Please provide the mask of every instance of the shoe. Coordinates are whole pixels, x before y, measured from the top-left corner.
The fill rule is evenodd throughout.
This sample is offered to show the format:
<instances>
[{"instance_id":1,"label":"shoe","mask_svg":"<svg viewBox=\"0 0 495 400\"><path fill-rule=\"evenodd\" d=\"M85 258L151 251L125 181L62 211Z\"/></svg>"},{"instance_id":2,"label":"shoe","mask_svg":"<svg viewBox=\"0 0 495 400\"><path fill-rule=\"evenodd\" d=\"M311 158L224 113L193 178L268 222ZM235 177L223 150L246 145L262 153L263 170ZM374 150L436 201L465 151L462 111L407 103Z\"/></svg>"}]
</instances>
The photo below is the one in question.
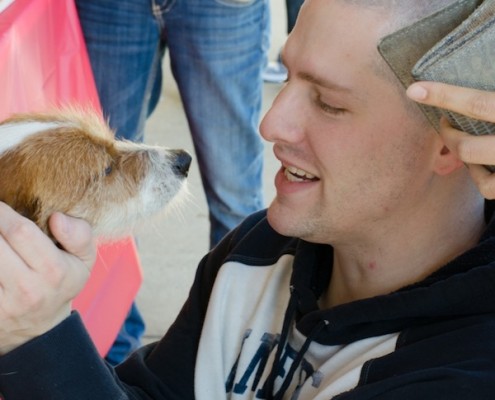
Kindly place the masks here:
<instances>
[{"instance_id":1,"label":"shoe","mask_svg":"<svg viewBox=\"0 0 495 400\"><path fill-rule=\"evenodd\" d=\"M263 72L262 75L264 82L273 83L281 83L287 80L288 72L285 66L279 61L273 61L268 63Z\"/></svg>"}]
</instances>

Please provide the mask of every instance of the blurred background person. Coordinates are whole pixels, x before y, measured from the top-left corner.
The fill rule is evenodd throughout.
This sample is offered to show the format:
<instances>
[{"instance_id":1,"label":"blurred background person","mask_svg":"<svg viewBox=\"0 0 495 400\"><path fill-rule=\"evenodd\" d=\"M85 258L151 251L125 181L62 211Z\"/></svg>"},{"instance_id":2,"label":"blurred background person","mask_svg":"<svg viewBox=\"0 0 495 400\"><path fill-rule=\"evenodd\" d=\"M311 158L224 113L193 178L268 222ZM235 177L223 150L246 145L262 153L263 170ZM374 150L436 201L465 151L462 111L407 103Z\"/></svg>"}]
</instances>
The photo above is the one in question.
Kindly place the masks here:
<instances>
[{"instance_id":1,"label":"blurred background person","mask_svg":"<svg viewBox=\"0 0 495 400\"><path fill-rule=\"evenodd\" d=\"M280 51L275 61L270 61L266 66L263 72L263 81L270 83L280 83L284 82L287 78L287 70L281 59ZM286 0L287 24L287 35L291 32L295 24L301 6L304 0Z\"/></svg>"}]
</instances>

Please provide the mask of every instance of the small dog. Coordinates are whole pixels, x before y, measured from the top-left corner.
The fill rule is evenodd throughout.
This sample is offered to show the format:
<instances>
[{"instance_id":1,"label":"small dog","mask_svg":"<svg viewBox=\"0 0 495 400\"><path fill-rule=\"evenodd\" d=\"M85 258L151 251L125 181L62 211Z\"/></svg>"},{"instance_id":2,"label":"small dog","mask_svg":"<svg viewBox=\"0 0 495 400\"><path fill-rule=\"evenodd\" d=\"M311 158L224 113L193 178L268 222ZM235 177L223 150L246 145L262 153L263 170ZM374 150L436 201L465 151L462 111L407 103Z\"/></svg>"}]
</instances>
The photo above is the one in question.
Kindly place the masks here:
<instances>
[{"instance_id":1,"label":"small dog","mask_svg":"<svg viewBox=\"0 0 495 400\"><path fill-rule=\"evenodd\" d=\"M63 109L47 114L18 114L0 123L0 200L6 203L23 215L35 222L45 233L50 234L47 222L51 214L57 211L89 221L96 236L108 239L115 239L131 232L136 223L164 209L183 190L191 161L190 155L182 150L171 150L160 147L115 140L113 133L97 112L89 110Z\"/></svg>"}]
</instances>

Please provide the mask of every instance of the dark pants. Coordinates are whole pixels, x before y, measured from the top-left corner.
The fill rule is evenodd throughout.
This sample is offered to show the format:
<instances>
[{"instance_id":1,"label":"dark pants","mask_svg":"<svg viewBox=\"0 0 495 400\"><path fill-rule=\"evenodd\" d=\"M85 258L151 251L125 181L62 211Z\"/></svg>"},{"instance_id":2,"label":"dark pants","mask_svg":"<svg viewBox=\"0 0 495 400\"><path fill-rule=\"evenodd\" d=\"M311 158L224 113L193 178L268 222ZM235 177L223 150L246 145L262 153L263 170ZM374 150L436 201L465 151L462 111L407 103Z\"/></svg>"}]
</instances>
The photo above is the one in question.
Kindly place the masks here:
<instances>
[{"instance_id":1,"label":"dark pants","mask_svg":"<svg viewBox=\"0 0 495 400\"><path fill-rule=\"evenodd\" d=\"M304 1L305 0L286 0L287 14L288 19L287 20L287 31L289 34L292 30L294 26L301 6Z\"/></svg>"}]
</instances>

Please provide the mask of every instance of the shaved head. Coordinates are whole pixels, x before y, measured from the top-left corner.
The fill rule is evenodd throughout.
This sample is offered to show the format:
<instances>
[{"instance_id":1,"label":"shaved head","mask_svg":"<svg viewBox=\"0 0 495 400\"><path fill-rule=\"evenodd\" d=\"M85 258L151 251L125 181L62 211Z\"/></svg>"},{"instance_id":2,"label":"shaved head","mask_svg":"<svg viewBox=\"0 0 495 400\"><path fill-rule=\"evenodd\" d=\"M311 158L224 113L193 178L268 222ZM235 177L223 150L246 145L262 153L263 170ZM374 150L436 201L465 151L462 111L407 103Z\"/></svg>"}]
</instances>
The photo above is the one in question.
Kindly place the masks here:
<instances>
[{"instance_id":1,"label":"shaved head","mask_svg":"<svg viewBox=\"0 0 495 400\"><path fill-rule=\"evenodd\" d=\"M439 11L450 5L460 1L458 0L373 0L336 0L343 3L368 8L378 8L383 10L385 15L392 17L389 21L390 23L390 29L389 33L402 28Z\"/></svg>"},{"instance_id":2,"label":"shaved head","mask_svg":"<svg viewBox=\"0 0 495 400\"><path fill-rule=\"evenodd\" d=\"M374 11L383 18L383 25L382 36L385 36L413 24L418 21L436 13L455 3L460 0L357 0L335 0L346 5L363 8ZM376 56L371 61L370 66L375 73L394 84L397 88L408 111L415 115L420 119L424 121L425 127L430 123L420 110L417 104L408 99L405 93L405 89L390 68L384 61L377 51Z\"/></svg>"}]
</instances>

